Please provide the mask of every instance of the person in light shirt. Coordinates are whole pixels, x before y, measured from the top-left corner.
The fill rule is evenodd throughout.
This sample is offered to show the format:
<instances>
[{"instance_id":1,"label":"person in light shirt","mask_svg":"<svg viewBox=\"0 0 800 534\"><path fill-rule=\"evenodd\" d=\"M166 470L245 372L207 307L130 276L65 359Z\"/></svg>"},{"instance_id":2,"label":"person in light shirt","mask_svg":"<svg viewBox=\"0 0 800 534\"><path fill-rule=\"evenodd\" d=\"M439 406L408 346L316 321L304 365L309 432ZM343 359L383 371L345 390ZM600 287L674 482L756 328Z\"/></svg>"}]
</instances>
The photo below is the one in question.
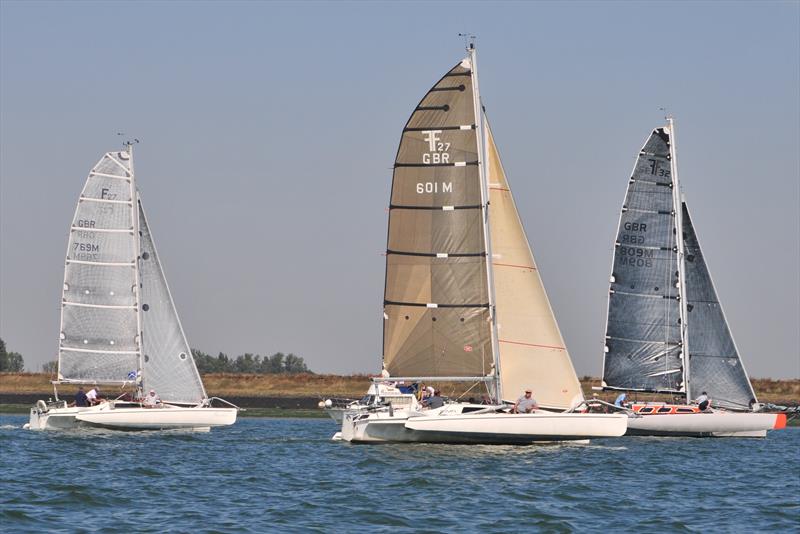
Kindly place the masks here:
<instances>
[{"instance_id":1,"label":"person in light shirt","mask_svg":"<svg viewBox=\"0 0 800 534\"><path fill-rule=\"evenodd\" d=\"M145 408L152 408L161 407L161 401L160 397L156 394L155 390L151 389L147 395L143 398L142 403Z\"/></svg>"},{"instance_id":2,"label":"person in light shirt","mask_svg":"<svg viewBox=\"0 0 800 534\"><path fill-rule=\"evenodd\" d=\"M101 394L99 386L94 386L86 395L86 399L90 406L94 406L104 400Z\"/></svg>"},{"instance_id":3,"label":"person in light shirt","mask_svg":"<svg viewBox=\"0 0 800 534\"><path fill-rule=\"evenodd\" d=\"M515 413L531 413L535 411L539 408L538 404L532 396L532 389L526 389L524 395L520 397L514 405L512 412Z\"/></svg>"}]
</instances>

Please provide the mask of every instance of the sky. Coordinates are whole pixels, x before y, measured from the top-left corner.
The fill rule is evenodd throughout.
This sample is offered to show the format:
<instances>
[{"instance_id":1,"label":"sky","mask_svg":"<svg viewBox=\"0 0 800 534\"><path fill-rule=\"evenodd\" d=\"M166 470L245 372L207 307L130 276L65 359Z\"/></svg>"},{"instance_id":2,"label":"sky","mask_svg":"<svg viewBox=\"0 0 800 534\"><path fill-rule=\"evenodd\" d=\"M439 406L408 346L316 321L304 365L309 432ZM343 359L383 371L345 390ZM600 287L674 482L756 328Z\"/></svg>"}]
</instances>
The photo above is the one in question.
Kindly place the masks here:
<instances>
[{"instance_id":1,"label":"sky","mask_svg":"<svg viewBox=\"0 0 800 534\"><path fill-rule=\"evenodd\" d=\"M68 228L87 173L104 152L120 147L119 131L141 140L135 152L136 177L166 275L191 346L212 354L295 352L316 372L379 372L381 359L384 258L391 169L403 125L422 95L465 54L460 32L476 34L482 98L548 295L579 375L600 376L611 257L618 215L636 154L652 129L664 124L662 106L675 116L681 181L704 252L746 369L752 377L800 378L800 2L353 2L22 2L0 1L0 335L34 372L57 355L60 299Z\"/></svg>"}]
</instances>

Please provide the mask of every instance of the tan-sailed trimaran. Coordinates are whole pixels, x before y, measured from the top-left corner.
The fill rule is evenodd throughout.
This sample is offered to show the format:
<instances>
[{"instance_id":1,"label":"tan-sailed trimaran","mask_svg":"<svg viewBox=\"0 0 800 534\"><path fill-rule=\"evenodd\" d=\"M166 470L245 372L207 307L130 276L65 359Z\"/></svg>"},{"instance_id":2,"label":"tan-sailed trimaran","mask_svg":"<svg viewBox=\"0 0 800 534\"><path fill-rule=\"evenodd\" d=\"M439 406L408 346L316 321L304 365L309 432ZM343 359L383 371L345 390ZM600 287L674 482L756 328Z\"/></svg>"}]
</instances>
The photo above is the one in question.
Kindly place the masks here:
<instances>
[{"instance_id":1,"label":"tan-sailed trimaran","mask_svg":"<svg viewBox=\"0 0 800 534\"><path fill-rule=\"evenodd\" d=\"M475 48L470 42L467 57L446 73L422 99L404 128L395 163L389 217L384 304L383 377L372 384L368 402L345 413L340 437L353 442L390 441L465 443L530 443L542 441L585 440L592 437L624 435L628 418L620 414L586 414L573 411L584 401L580 386L543 287L480 101ZM435 408L424 408L413 394L403 392L397 383L434 382L458 381L473 385L468 396L484 397L485 404L450 402ZM531 413L510 414L510 403L530 387L542 409Z\"/></svg>"}]
</instances>

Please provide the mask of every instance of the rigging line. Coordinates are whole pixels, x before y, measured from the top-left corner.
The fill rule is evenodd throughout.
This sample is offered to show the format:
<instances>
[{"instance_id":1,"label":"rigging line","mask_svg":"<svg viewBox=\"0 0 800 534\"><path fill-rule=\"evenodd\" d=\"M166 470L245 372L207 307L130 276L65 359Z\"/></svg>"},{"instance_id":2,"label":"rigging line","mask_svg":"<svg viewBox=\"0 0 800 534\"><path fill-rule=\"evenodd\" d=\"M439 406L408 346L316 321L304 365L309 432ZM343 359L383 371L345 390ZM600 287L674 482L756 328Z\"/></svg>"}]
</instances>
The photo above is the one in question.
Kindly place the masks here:
<instances>
[{"instance_id":1,"label":"rigging line","mask_svg":"<svg viewBox=\"0 0 800 534\"><path fill-rule=\"evenodd\" d=\"M499 266L507 267L524 269L537 270L537 268L532 266L520 265L511 264L499 263L493 262L492 265Z\"/></svg>"},{"instance_id":2,"label":"rigging line","mask_svg":"<svg viewBox=\"0 0 800 534\"><path fill-rule=\"evenodd\" d=\"M534 347L541 348L549 348L559 350L566 350L566 347L548 345L527 343L500 339L498 341L501 343L505 343L518 345Z\"/></svg>"}]
</instances>

